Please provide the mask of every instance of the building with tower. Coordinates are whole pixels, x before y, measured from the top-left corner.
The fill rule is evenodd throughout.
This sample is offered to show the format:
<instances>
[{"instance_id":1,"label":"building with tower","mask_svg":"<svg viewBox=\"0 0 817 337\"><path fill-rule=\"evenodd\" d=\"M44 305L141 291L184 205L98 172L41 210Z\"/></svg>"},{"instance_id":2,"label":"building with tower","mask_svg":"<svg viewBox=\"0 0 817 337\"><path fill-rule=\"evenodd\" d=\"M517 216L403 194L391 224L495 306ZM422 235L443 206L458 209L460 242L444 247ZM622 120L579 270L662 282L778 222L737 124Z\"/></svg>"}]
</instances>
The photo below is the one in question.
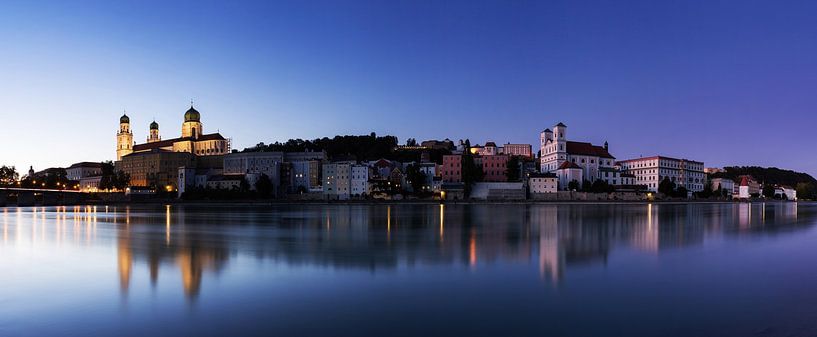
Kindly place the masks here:
<instances>
[{"instance_id":1,"label":"building with tower","mask_svg":"<svg viewBox=\"0 0 817 337\"><path fill-rule=\"evenodd\" d=\"M180 167L214 170L221 170L223 165L223 155L230 153L230 141L218 133L205 134L200 114L192 105L184 114L180 137L163 140L160 134L159 125L156 121L150 122L148 135L144 144L134 144L129 117L124 114L120 119L120 126L117 136L117 168L131 175L131 186L148 186L171 190L176 188Z\"/></svg>"},{"instance_id":2,"label":"building with tower","mask_svg":"<svg viewBox=\"0 0 817 337\"><path fill-rule=\"evenodd\" d=\"M147 143L149 143L161 141L161 137L159 133L159 127L158 123L154 120L150 125L150 129L148 138L147 139Z\"/></svg>"},{"instance_id":3,"label":"building with tower","mask_svg":"<svg viewBox=\"0 0 817 337\"><path fill-rule=\"evenodd\" d=\"M567 135L567 126L559 122L552 130L546 129L540 133L540 149L541 153L540 162L540 171L544 173L550 172L555 173L559 176L561 172L570 172L569 181L576 180L580 183L586 180L592 182L598 179L602 179L613 185L622 184L609 174L618 170L615 167L615 158L609 152L609 146L606 141L603 147L586 142L569 141ZM560 176L560 182L563 183L568 177ZM578 168L581 168L581 175L577 176ZM565 189L564 184L560 184L559 189Z\"/></svg>"},{"instance_id":4,"label":"building with tower","mask_svg":"<svg viewBox=\"0 0 817 337\"><path fill-rule=\"evenodd\" d=\"M142 144L133 144L133 134L130 127L130 118L124 114L120 119L120 128L117 134L117 160L121 160L124 156L134 153L151 151L155 150L173 152L188 152L199 156L220 155L230 153L230 141L218 133L204 134L200 113L192 106L184 113L184 119L181 130L181 137L162 140L157 122L153 121L150 125L150 130L146 142Z\"/></svg>"},{"instance_id":5,"label":"building with tower","mask_svg":"<svg viewBox=\"0 0 817 337\"><path fill-rule=\"evenodd\" d=\"M117 133L117 147L116 151L117 155L117 160L121 160L122 157L133 152L133 135L130 129L130 120L127 114L123 114L120 118L120 123L119 130Z\"/></svg>"}]
</instances>

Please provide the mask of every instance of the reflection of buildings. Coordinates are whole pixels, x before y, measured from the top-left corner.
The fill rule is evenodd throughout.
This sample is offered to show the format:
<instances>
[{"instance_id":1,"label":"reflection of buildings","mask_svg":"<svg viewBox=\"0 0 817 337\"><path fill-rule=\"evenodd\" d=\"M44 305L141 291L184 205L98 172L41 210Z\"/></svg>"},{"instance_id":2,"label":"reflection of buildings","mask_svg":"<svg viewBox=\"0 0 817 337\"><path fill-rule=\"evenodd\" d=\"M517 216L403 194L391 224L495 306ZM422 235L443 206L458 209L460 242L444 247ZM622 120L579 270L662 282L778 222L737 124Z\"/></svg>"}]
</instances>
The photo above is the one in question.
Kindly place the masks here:
<instances>
[{"instance_id":1,"label":"reflection of buildings","mask_svg":"<svg viewBox=\"0 0 817 337\"><path fill-rule=\"evenodd\" d=\"M133 261L143 259L148 266L151 283L155 286L158 281L160 268L163 263L167 263L179 269L183 288L186 296L190 298L196 298L199 294L204 272L210 270L217 273L223 268L228 257L226 244L219 243L223 236L215 234L207 234L193 230L174 230L174 227L184 225L184 211L172 212L169 205L162 219L149 216L132 215L129 211L123 214L125 224L118 230L118 262L120 278L120 285L123 292L127 293L130 283ZM163 231L155 231L160 224L164 224Z\"/></svg>"},{"instance_id":2,"label":"reflection of buildings","mask_svg":"<svg viewBox=\"0 0 817 337\"><path fill-rule=\"evenodd\" d=\"M635 249L658 253L664 250L699 244L712 237L741 235L761 235L811 226L817 214L812 206L788 202L763 203L682 204L664 203L645 204L435 205L407 204L383 205L282 205L261 207L199 206L147 206L143 208L69 207L3 208L1 213L2 245L53 243L83 245L116 244L117 256L108 261L115 263L121 291L128 294L148 273L153 286L159 284L159 278L181 285L186 297L193 299L207 289L208 277L223 271L231 254L299 268L368 270L374 273L385 270L421 267L448 271L459 268L480 271L492 263L529 265L540 273L542 278L557 282L565 281L574 266L605 263L618 250ZM115 231L115 241L104 240L110 230Z\"/></svg>"},{"instance_id":3,"label":"reflection of buildings","mask_svg":"<svg viewBox=\"0 0 817 337\"><path fill-rule=\"evenodd\" d=\"M131 279L133 260L143 260L148 267L152 284L156 284L161 266L178 269L186 296L194 298L200 293L203 280L209 271L218 273L225 267L229 251L292 266L316 268L363 269L373 271L418 266L458 266L479 270L483 265L497 263L535 264L542 277L557 283L564 279L572 265L605 264L615 249L635 249L653 252L703 243L706 236L739 231L743 228L769 230L797 221L796 203L752 204L746 210L742 204L681 204L662 203L608 205L586 204L533 205L429 205L411 204L387 205L282 205L271 208L250 208L234 209L216 206L174 206L161 212L130 212L118 234L120 279L125 292Z\"/></svg>"}]
</instances>

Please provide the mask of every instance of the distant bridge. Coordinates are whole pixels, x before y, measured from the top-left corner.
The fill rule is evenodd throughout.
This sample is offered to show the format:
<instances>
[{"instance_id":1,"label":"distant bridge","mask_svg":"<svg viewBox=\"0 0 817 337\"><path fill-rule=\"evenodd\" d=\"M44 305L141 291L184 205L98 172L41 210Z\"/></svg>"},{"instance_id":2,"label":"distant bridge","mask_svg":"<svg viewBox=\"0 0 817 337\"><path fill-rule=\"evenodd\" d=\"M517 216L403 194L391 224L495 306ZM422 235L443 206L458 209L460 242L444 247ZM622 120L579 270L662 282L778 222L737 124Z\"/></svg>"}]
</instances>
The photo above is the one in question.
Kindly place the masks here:
<instances>
[{"instance_id":1,"label":"distant bridge","mask_svg":"<svg viewBox=\"0 0 817 337\"><path fill-rule=\"evenodd\" d=\"M77 204L87 199L90 194L84 192L73 190L45 189L40 189L5 187L0 187L0 206L12 205L23 206L30 206L39 205L43 206L62 205L68 205Z\"/></svg>"}]
</instances>

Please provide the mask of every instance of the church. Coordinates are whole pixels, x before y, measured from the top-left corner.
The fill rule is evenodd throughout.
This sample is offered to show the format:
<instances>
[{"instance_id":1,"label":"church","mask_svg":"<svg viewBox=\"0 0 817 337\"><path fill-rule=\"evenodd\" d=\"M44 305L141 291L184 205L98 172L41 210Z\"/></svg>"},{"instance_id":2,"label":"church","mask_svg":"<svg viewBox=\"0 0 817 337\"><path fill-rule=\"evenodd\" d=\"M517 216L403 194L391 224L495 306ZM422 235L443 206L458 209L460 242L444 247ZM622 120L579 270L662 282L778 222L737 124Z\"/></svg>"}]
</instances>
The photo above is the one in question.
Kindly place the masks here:
<instances>
[{"instance_id":1,"label":"church","mask_svg":"<svg viewBox=\"0 0 817 337\"><path fill-rule=\"evenodd\" d=\"M123 157L136 153L149 152L185 152L201 156L222 155L230 152L230 141L218 133L204 134L201 115L192 105L185 113L181 131L181 137L162 140L159 130L159 125L154 120L150 125L150 131L145 143L139 144L134 144L133 137L130 127L130 118L125 114L120 117L120 127L117 133L117 161L121 161Z\"/></svg>"},{"instance_id":2,"label":"church","mask_svg":"<svg viewBox=\"0 0 817 337\"><path fill-rule=\"evenodd\" d=\"M602 147L586 142L569 141L567 137L567 126L560 122L551 129L546 129L540 133L540 171L544 173L555 173L558 179L559 189L564 190L568 189L569 182L575 180L580 184L585 181L593 182L598 179L605 180L609 185L620 186L632 184L632 176L621 173L615 162L615 157L610 154L607 141Z\"/></svg>"}]
</instances>

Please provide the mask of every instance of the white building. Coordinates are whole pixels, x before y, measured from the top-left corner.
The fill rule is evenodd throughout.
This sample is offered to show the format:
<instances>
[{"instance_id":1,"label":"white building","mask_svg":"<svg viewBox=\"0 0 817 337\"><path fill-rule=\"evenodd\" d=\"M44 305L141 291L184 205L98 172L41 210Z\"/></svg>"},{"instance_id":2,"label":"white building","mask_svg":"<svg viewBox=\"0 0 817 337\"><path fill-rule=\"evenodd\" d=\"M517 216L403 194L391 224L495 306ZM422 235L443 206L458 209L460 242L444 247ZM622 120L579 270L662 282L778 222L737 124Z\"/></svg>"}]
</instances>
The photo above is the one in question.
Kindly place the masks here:
<instances>
[{"instance_id":1,"label":"white building","mask_svg":"<svg viewBox=\"0 0 817 337\"><path fill-rule=\"evenodd\" d=\"M796 189L789 187L784 186L783 189L783 191L785 195L787 200L796 201L797 199L797 193Z\"/></svg>"},{"instance_id":2,"label":"white building","mask_svg":"<svg viewBox=\"0 0 817 337\"><path fill-rule=\"evenodd\" d=\"M102 175L91 176L83 177L79 180L80 190L84 192L97 192L99 189L99 184L100 186Z\"/></svg>"},{"instance_id":3,"label":"white building","mask_svg":"<svg viewBox=\"0 0 817 337\"><path fill-rule=\"evenodd\" d=\"M87 177L100 176L102 175L102 164L95 162L79 162L81 163L76 163L65 169L68 180L75 181L79 181L82 179Z\"/></svg>"},{"instance_id":4,"label":"white building","mask_svg":"<svg viewBox=\"0 0 817 337\"><path fill-rule=\"evenodd\" d=\"M299 191L311 192L313 191L321 191L321 179L322 161L316 160L302 161L289 162L291 168L290 175L291 180L289 185L290 193L295 193Z\"/></svg>"},{"instance_id":5,"label":"white building","mask_svg":"<svg viewBox=\"0 0 817 337\"><path fill-rule=\"evenodd\" d=\"M330 200L349 200L351 193L351 169L352 163L346 162L338 162L334 163L327 163L322 165L323 187L323 192L326 198Z\"/></svg>"},{"instance_id":6,"label":"white building","mask_svg":"<svg viewBox=\"0 0 817 337\"><path fill-rule=\"evenodd\" d=\"M273 186L273 191L277 192L281 185L281 168L283 163L284 155L282 152L244 152L240 153L231 153L223 156L223 175L227 176L234 175L246 176L251 187L254 187L255 182L263 175L267 175L272 182Z\"/></svg>"},{"instance_id":7,"label":"white building","mask_svg":"<svg viewBox=\"0 0 817 337\"><path fill-rule=\"evenodd\" d=\"M571 181L575 181L579 184L579 188L581 188L584 181L584 169L571 161L565 161L559 166L555 172L558 180L558 187L562 190L569 190L569 185Z\"/></svg>"},{"instance_id":8,"label":"white building","mask_svg":"<svg viewBox=\"0 0 817 337\"><path fill-rule=\"evenodd\" d=\"M686 159L679 159L661 156L648 157L621 161L618 164L622 171L636 176L636 185L645 185L649 191L657 192L660 182L666 177L676 184L676 188L684 187L690 192L699 192L703 190L705 182L704 163Z\"/></svg>"},{"instance_id":9,"label":"white building","mask_svg":"<svg viewBox=\"0 0 817 337\"><path fill-rule=\"evenodd\" d=\"M739 185L738 190L737 198L742 199L747 199L747 200L751 198L749 179L747 176L743 176Z\"/></svg>"},{"instance_id":10,"label":"white building","mask_svg":"<svg viewBox=\"0 0 817 337\"><path fill-rule=\"evenodd\" d=\"M363 197L369 194L369 185L368 183L370 175L369 173L370 169L367 165L359 164L355 164L350 166L350 190L351 196L358 197Z\"/></svg>"},{"instance_id":11,"label":"white building","mask_svg":"<svg viewBox=\"0 0 817 337\"><path fill-rule=\"evenodd\" d=\"M528 177L528 182L529 192L532 194L557 193L558 189L558 179L556 175L552 173L531 173Z\"/></svg>"},{"instance_id":12,"label":"white building","mask_svg":"<svg viewBox=\"0 0 817 337\"><path fill-rule=\"evenodd\" d=\"M716 191L719 189L726 191L727 196L732 196L735 185L735 183L733 180L726 178L714 178L710 180L712 191Z\"/></svg>"},{"instance_id":13,"label":"white building","mask_svg":"<svg viewBox=\"0 0 817 337\"><path fill-rule=\"evenodd\" d=\"M604 146L597 146L590 143L582 142L568 141L566 132L567 126L562 123L558 123L553 130L547 129L541 132L540 137L540 149L541 153L540 164L540 172L557 172L564 163L569 161L579 167L582 171L582 179L578 181L587 180L592 182L601 177L600 173L602 169L615 169L615 158L608 152L608 144L605 142Z\"/></svg>"}]
</instances>

